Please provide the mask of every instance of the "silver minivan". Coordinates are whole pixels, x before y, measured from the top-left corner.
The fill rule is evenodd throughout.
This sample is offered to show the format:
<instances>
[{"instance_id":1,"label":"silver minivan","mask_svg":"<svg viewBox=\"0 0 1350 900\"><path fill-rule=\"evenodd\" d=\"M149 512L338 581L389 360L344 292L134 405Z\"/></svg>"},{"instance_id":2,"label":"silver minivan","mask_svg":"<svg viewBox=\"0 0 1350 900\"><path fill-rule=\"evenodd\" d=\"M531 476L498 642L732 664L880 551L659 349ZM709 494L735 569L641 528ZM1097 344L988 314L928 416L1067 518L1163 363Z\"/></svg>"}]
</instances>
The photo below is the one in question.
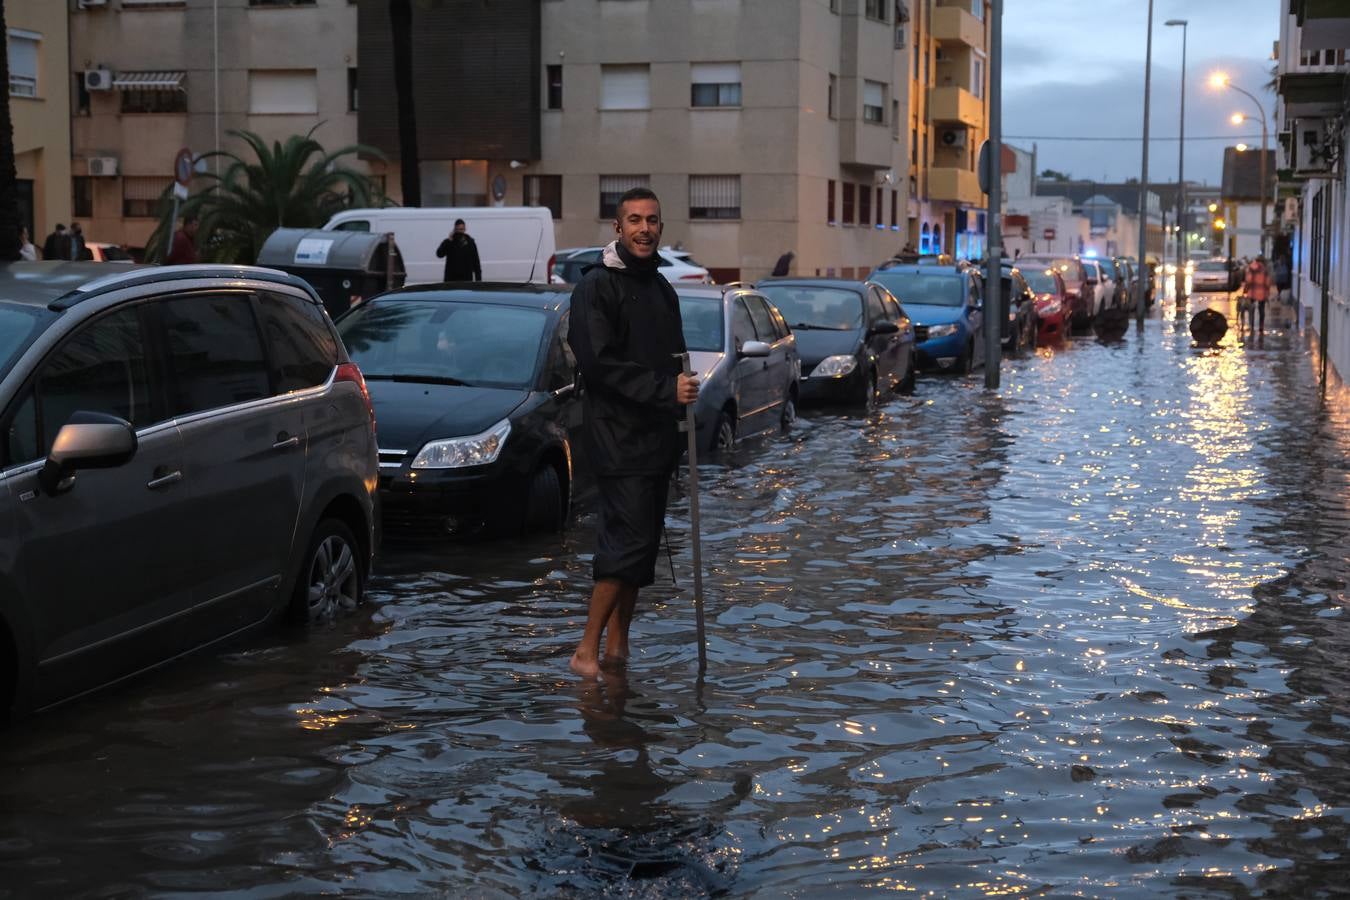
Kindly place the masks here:
<instances>
[{"instance_id":1,"label":"silver minivan","mask_svg":"<svg viewBox=\"0 0 1350 900\"><path fill-rule=\"evenodd\" d=\"M375 543L374 495L379 477L373 415L366 387L312 289L292 275L253 267L193 266L117 268L90 263L15 263L0 267L0 713L41 709L149 668L288 612L307 621L361 601Z\"/></svg>"}]
</instances>

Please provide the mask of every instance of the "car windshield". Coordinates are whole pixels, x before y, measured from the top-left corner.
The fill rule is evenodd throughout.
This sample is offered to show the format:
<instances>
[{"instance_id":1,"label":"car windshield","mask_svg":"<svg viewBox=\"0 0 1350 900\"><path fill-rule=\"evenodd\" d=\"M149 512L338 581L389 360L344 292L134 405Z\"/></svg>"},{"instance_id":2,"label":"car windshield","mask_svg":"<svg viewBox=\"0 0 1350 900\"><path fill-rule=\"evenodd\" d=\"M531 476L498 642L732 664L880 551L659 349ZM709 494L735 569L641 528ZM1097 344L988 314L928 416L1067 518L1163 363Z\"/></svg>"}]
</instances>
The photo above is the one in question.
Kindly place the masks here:
<instances>
[{"instance_id":1,"label":"car windshield","mask_svg":"<svg viewBox=\"0 0 1350 900\"><path fill-rule=\"evenodd\" d=\"M691 255L683 251L676 251L674 252L667 252L669 256L676 261L692 266L699 267L704 267L701 263L697 262Z\"/></svg>"},{"instance_id":2,"label":"car windshield","mask_svg":"<svg viewBox=\"0 0 1350 900\"><path fill-rule=\"evenodd\" d=\"M779 310L791 327L796 329L855 330L861 327L862 315L862 298L857 292L845 289L805 285L761 285L760 290Z\"/></svg>"},{"instance_id":3,"label":"car windshield","mask_svg":"<svg viewBox=\"0 0 1350 900\"><path fill-rule=\"evenodd\" d=\"M548 316L540 310L488 304L405 299L395 295L376 299L349 312L337 324L347 349L368 380L393 379L516 389L530 386Z\"/></svg>"},{"instance_id":4,"label":"car windshield","mask_svg":"<svg viewBox=\"0 0 1350 900\"><path fill-rule=\"evenodd\" d=\"M685 341L688 351L702 351L721 352L725 349L723 308L721 298L680 296L679 303Z\"/></svg>"},{"instance_id":5,"label":"car windshield","mask_svg":"<svg viewBox=\"0 0 1350 900\"><path fill-rule=\"evenodd\" d=\"M881 271L874 274L871 279L887 288L905 305L925 305L955 307L963 306L966 301L966 292L963 279L959 275L948 273L906 271L896 272Z\"/></svg>"},{"instance_id":6,"label":"car windshield","mask_svg":"<svg viewBox=\"0 0 1350 900\"><path fill-rule=\"evenodd\" d=\"M43 328L54 316L43 308L13 305L0 302L0 376L7 374L20 353L25 349Z\"/></svg>"},{"instance_id":7,"label":"car windshield","mask_svg":"<svg viewBox=\"0 0 1350 900\"><path fill-rule=\"evenodd\" d=\"M1040 293L1052 293L1058 290L1051 270L1035 267L1020 270L1033 291Z\"/></svg>"},{"instance_id":8,"label":"car windshield","mask_svg":"<svg viewBox=\"0 0 1350 900\"><path fill-rule=\"evenodd\" d=\"M1226 271L1227 267L1226 263L1222 260L1209 260L1196 263L1195 269L1202 271Z\"/></svg>"}]
</instances>

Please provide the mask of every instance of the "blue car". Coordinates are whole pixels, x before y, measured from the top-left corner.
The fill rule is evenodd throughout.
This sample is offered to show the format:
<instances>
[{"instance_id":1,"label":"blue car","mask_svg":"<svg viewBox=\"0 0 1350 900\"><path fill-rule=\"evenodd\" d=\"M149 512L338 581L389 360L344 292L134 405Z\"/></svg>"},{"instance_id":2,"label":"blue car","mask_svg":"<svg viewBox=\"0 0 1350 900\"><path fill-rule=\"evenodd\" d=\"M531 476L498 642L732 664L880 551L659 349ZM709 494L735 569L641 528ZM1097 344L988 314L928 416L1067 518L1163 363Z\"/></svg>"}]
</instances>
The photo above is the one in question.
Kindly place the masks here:
<instances>
[{"instance_id":1,"label":"blue car","mask_svg":"<svg viewBox=\"0 0 1350 900\"><path fill-rule=\"evenodd\" d=\"M913 321L920 365L925 368L967 374L984 362L983 283L974 269L960 266L925 266L901 263L886 263L872 273L868 279L885 287L898 298Z\"/></svg>"}]
</instances>

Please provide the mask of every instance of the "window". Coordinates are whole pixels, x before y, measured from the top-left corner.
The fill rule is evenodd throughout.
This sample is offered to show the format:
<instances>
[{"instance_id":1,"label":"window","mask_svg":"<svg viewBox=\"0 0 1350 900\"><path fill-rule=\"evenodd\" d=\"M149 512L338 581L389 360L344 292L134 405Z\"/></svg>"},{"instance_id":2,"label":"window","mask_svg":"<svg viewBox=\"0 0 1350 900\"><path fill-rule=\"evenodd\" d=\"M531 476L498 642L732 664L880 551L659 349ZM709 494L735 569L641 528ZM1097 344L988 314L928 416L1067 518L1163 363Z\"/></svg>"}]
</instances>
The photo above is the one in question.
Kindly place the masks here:
<instances>
[{"instance_id":1,"label":"window","mask_svg":"<svg viewBox=\"0 0 1350 900\"><path fill-rule=\"evenodd\" d=\"M972 56L971 85L971 91L975 97L980 98L984 97L984 60L978 56Z\"/></svg>"},{"instance_id":2,"label":"window","mask_svg":"<svg viewBox=\"0 0 1350 900\"><path fill-rule=\"evenodd\" d=\"M733 304L732 336L735 349L739 351L744 342L757 339L756 333L753 322L747 309L743 298L738 297Z\"/></svg>"},{"instance_id":3,"label":"window","mask_svg":"<svg viewBox=\"0 0 1350 900\"><path fill-rule=\"evenodd\" d=\"M902 312L896 299L888 292L882 291L881 298L885 309L886 317L888 320L899 324L903 318Z\"/></svg>"},{"instance_id":4,"label":"window","mask_svg":"<svg viewBox=\"0 0 1350 900\"><path fill-rule=\"evenodd\" d=\"M859 205L859 213L858 224L864 226L868 226L872 224L871 215L871 201L872 193L869 187L865 185L858 185Z\"/></svg>"},{"instance_id":5,"label":"window","mask_svg":"<svg viewBox=\"0 0 1350 900\"><path fill-rule=\"evenodd\" d=\"M88 176L72 176L72 214L77 217L89 218L93 216L93 183L94 179Z\"/></svg>"},{"instance_id":6,"label":"window","mask_svg":"<svg viewBox=\"0 0 1350 900\"><path fill-rule=\"evenodd\" d=\"M269 378L249 296L231 293L176 297L159 303L164 332L168 345L169 365L174 381L170 394L171 414L181 416L233 405L266 397L270 394Z\"/></svg>"},{"instance_id":7,"label":"window","mask_svg":"<svg viewBox=\"0 0 1350 900\"><path fill-rule=\"evenodd\" d=\"M865 0L865 4L864 8L866 17L871 19L883 21L887 21L886 0Z\"/></svg>"},{"instance_id":8,"label":"window","mask_svg":"<svg viewBox=\"0 0 1350 900\"><path fill-rule=\"evenodd\" d=\"M865 79L863 93L863 117L865 121L877 124L883 123L885 111L885 84Z\"/></svg>"},{"instance_id":9,"label":"window","mask_svg":"<svg viewBox=\"0 0 1350 900\"><path fill-rule=\"evenodd\" d=\"M775 327L767 306L759 297L750 296L744 298L758 339L771 344L777 340Z\"/></svg>"},{"instance_id":10,"label":"window","mask_svg":"<svg viewBox=\"0 0 1350 900\"><path fill-rule=\"evenodd\" d=\"M901 118L899 112L899 100L892 99L891 108L892 135L894 140L898 141L901 134Z\"/></svg>"},{"instance_id":11,"label":"window","mask_svg":"<svg viewBox=\"0 0 1350 900\"><path fill-rule=\"evenodd\" d=\"M146 88L120 90L120 111L124 114L181 114L187 112L186 92L180 89L167 89Z\"/></svg>"},{"instance_id":12,"label":"window","mask_svg":"<svg viewBox=\"0 0 1350 900\"><path fill-rule=\"evenodd\" d=\"M273 384L276 393L287 393L325 384L337 362L337 344L325 321L323 314L315 304L294 297L263 294L259 296L259 308L271 363Z\"/></svg>"},{"instance_id":13,"label":"window","mask_svg":"<svg viewBox=\"0 0 1350 900\"><path fill-rule=\"evenodd\" d=\"M649 175L600 175L599 217L603 219L614 219L617 215L617 205L619 197L628 190L635 187L649 187Z\"/></svg>"},{"instance_id":14,"label":"window","mask_svg":"<svg viewBox=\"0 0 1350 900\"><path fill-rule=\"evenodd\" d=\"M910 150L910 161L912 166L917 166L918 162L918 131L917 126L911 127Z\"/></svg>"},{"instance_id":15,"label":"window","mask_svg":"<svg viewBox=\"0 0 1350 900\"><path fill-rule=\"evenodd\" d=\"M876 190L876 226L880 228L884 226L883 200L884 192L883 188L879 187Z\"/></svg>"},{"instance_id":16,"label":"window","mask_svg":"<svg viewBox=\"0 0 1350 900\"><path fill-rule=\"evenodd\" d=\"M828 225L833 225L837 224L835 212L835 206L836 182L832 179L827 181L827 210L826 221Z\"/></svg>"},{"instance_id":17,"label":"window","mask_svg":"<svg viewBox=\"0 0 1350 900\"><path fill-rule=\"evenodd\" d=\"M829 11L832 13L839 14L839 0L829 0Z\"/></svg>"},{"instance_id":18,"label":"window","mask_svg":"<svg viewBox=\"0 0 1350 900\"><path fill-rule=\"evenodd\" d=\"M524 201L526 206L546 207L550 210L553 219L558 220L562 218L561 206L562 192L561 194L562 175L527 175L524 179Z\"/></svg>"},{"instance_id":19,"label":"window","mask_svg":"<svg viewBox=\"0 0 1350 900\"><path fill-rule=\"evenodd\" d=\"M984 8L985 0L971 0L971 13L978 20L983 21L985 17L985 12Z\"/></svg>"},{"instance_id":20,"label":"window","mask_svg":"<svg viewBox=\"0 0 1350 900\"><path fill-rule=\"evenodd\" d=\"M827 112L830 119L837 119L837 106L836 102L837 94L837 76L830 73L828 85Z\"/></svg>"},{"instance_id":21,"label":"window","mask_svg":"<svg viewBox=\"0 0 1350 900\"><path fill-rule=\"evenodd\" d=\"M79 330L43 365L37 376L38 418L43 438L38 454L46 451L61 427L77 409L105 413L122 418L138 428L152 424L158 419L152 407L150 372L138 307L125 307L95 320Z\"/></svg>"},{"instance_id":22,"label":"window","mask_svg":"<svg viewBox=\"0 0 1350 900\"><path fill-rule=\"evenodd\" d=\"M36 98L38 94L39 48L41 37L39 33L13 28L8 29L7 44L9 68L9 96Z\"/></svg>"},{"instance_id":23,"label":"window","mask_svg":"<svg viewBox=\"0 0 1350 900\"><path fill-rule=\"evenodd\" d=\"M601 65L601 97L600 108L604 110L629 110L650 108L649 66L645 64L636 65Z\"/></svg>"},{"instance_id":24,"label":"window","mask_svg":"<svg viewBox=\"0 0 1350 900\"><path fill-rule=\"evenodd\" d=\"M854 222L854 210L855 186L849 182L843 182L842 203L843 208L842 213L842 220L844 225L852 225Z\"/></svg>"},{"instance_id":25,"label":"window","mask_svg":"<svg viewBox=\"0 0 1350 900\"><path fill-rule=\"evenodd\" d=\"M349 112L355 112L359 111L358 83L358 69L350 66L347 70L347 108Z\"/></svg>"},{"instance_id":26,"label":"window","mask_svg":"<svg viewBox=\"0 0 1350 900\"><path fill-rule=\"evenodd\" d=\"M739 175L690 175L689 180L689 219L739 219L741 214L741 188Z\"/></svg>"},{"instance_id":27,"label":"window","mask_svg":"<svg viewBox=\"0 0 1350 900\"><path fill-rule=\"evenodd\" d=\"M165 193L173 183L172 177L144 176L126 176L122 178L123 200L122 216L133 218L156 218L161 203L165 198Z\"/></svg>"},{"instance_id":28,"label":"window","mask_svg":"<svg viewBox=\"0 0 1350 900\"><path fill-rule=\"evenodd\" d=\"M84 75L82 71L73 72L74 93L72 114L76 115L87 116L91 114L91 101L90 94L84 83Z\"/></svg>"},{"instance_id":29,"label":"window","mask_svg":"<svg viewBox=\"0 0 1350 900\"><path fill-rule=\"evenodd\" d=\"M315 5L316 0L248 0L249 7L274 7L297 6L310 6Z\"/></svg>"},{"instance_id":30,"label":"window","mask_svg":"<svg viewBox=\"0 0 1350 900\"><path fill-rule=\"evenodd\" d=\"M558 110L563 109L563 67L559 65L547 65L546 69L547 85L546 84L547 109Z\"/></svg>"},{"instance_id":31,"label":"window","mask_svg":"<svg viewBox=\"0 0 1350 900\"><path fill-rule=\"evenodd\" d=\"M695 107L739 107L741 103L741 76L739 63L693 63L691 67L691 105Z\"/></svg>"},{"instance_id":32,"label":"window","mask_svg":"<svg viewBox=\"0 0 1350 900\"><path fill-rule=\"evenodd\" d=\"M312 69L297 69L293 70L249 70L249 114L314 114L318 113L317 80L316 71Z\"/></svg>"},{"instance_id":33,"label":"window","mask_svg":"<svg viewBox=\"0 0 1350 900\"><path fill-rule=\"evenodd\" d=\"M893 231L898 229L897 215L898 205L898 190L893 188L891 192L890 213L890 226Z\"/></svg>"},{"instance_id":34,"label":"window","mask_svg":"<svg viewBox=\"0 0 1350 900\"><path fill-rule=\"evenodd\" d=\"M6 427L6 443L3 463L7 465L18 465L38 459L42 455L38 443L38 431L36 405L33 393L29 390L23 400L18 403L12 416Z\"/></svg>"},{"instance_id":35,"label":"window","mask_svg":"<svg viewBox=\"0 0 1350 900\"><path fill-rule=\"evenodd\" d=\"M868 289L865 298L865 304L867 316L867 324L871 325L887 318L885 307L878 289L874 286Z\"/></svg>"}]
</instances>

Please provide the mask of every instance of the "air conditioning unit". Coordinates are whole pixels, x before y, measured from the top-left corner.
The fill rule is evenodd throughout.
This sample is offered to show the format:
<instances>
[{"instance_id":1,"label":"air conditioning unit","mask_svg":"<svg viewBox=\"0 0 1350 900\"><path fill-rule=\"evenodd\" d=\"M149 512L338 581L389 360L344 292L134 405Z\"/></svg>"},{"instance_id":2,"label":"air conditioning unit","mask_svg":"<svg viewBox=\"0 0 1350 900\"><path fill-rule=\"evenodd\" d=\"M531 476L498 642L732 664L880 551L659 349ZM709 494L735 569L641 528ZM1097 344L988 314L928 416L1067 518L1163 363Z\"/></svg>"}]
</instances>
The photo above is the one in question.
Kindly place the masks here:
<instances>
[{"instance_id":1,"label":"air conditioning unit","mask_svg":"<svg viewBox=\"0 0 1350 900\"><path fill-rule=\"evenodd\" d=\"M1294 150L1293 159L1295 172L1302 175L1309 174L1328 173L1331 169L1331 157L1325 120L1321 118L1302 118L1294 121L1292 130L1293 134Z\"/></svg>"},{"instance_id":2,"label":"air conditioning unit","mask_svg":"<svg viewBox=\"0 0 1350 900\"><path fill-rule=\"evenodd\" d=\"M113 73L107 69L92 69L84 71L83 76L84 87L86 91L102 91L112 89Z\"/></svg>"},{"instance_id":3,"label":"air conditioning unit","mask_svg":"<svg viewBox=\"0 0 1350 900\"><path fill-rule=\"evenodd\" d=\"M940 141L943 146L957 148L965 147L967 143L967 129L944 129L940 134Z\"/></svg>"},{"instance_id":4,"label":"air conditioning unit","mask_svg":"<svg viewBox=\"0 0 1350 900\"><path fill-rule=\"evenodd\" d=\"M81 9L106 8L108 4L108 0L78 0L77 6Z\"/></svg>"},{"instance_id":5,"label":"air conditioning unit","mask_svg":"<svg viewBox=\"0 0 1350 900\"><path fill-rule=\"evenodd\" d=\"M89 176L116 176L118 173L118 159L115 157L92 157L87 160Z\"/></svg>"}]
</instances>

